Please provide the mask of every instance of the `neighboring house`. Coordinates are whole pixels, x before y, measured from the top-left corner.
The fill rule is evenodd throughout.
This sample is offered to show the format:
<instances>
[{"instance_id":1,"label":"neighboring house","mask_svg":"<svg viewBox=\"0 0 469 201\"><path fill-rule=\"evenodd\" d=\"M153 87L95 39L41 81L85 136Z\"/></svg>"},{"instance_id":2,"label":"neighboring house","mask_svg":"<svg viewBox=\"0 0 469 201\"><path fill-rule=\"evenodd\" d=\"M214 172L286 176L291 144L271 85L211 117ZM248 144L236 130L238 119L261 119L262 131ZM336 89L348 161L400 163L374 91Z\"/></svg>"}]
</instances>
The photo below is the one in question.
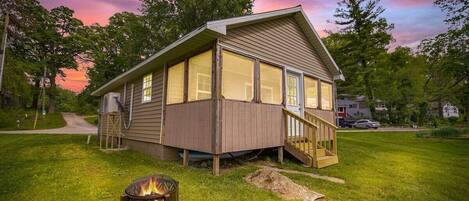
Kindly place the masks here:
<instances>
[{"instance_id":1,"label":"neighboring house","mask_svg":"<svg viewBox=\"0 0 469 201\"><path fill-rule=\"evenodd\" d=\"M99 133L103 140L116 125L109 125L117 114L124 126L116 131L118 135L122 134L122 144L162 159L173 159L178 151L183 151L183 163L187 166L191 150L213 155L213 172L218 175L220 158L223 154L258 149L277 148L281 162L284 149L306 164L318 168L337 163L337 145L334 122L335 80L344 80L343 75L331 57L300 6L291 8L209 22L178 40L128 71L120 75L93 92L92 95L103 97ZM118 113L116 107L108 107L116 97L126 112Z\"/></svg>"},{"instance_id":2,"label":"neighboring house","mask_svg":"<svg viewBox=\"0 0 469 201\"><path fill-rule=\"evenodd\" d=\"M446 118L455 117L459 117L459 109L455 106L448 102L431 102L430 104L430 108L428 112L428 115L431 117L439 117Z\"/></svg>"},{"instance_id":3,"label":"neighboring house","mask_svg":"<svg viewBox=\"0 0 469 201\"><path fill-rule=\"evenodd\" d=\"M347 119L371 119L371 113L369 108L366 103L365 97L363 96L340 96L337 100L337 114L338 118Z\"/></svg>"},{"instance_id":4,"label":"neighboring house","mask_svg":"<svg viewBox=\"0 0 469 201\"><path fill-rule=\"evenodd\" d=\"M337 99L337 117L340 119L350 119L354 120L363 119L373 119L370 109L366 101L366 97L364 96L338 95L340 96ZM385 115L385 113L388 109L383 102L378 100L375 107L375 110L378 115Z\"/></svg>"},{"instance_id":5,"label":"neighboring house","mask_svg":"<svg viewBox=\"0 0 469 201\"><path fill-rule=\"evenodd\" d=\"M443 114L443 118L449 118L454 117L458 118L459 116L459 111L457 107L453 105L449 104L451 103L446 103L442 108L443 113L441 114Z\"/></svg>"}]
</instances>

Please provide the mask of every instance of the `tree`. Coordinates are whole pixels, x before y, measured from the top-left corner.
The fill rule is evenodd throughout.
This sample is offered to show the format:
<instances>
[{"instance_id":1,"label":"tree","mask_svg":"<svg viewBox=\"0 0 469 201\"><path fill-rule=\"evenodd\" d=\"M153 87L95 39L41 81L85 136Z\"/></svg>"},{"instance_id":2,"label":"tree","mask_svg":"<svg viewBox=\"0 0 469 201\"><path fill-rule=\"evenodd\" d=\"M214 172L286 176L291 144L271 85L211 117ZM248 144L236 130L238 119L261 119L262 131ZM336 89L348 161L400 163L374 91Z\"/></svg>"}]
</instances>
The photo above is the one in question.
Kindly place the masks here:
<instances>
[{"instance_id":1,"label":"tree","mask_svg":"<svg viewBox=\"0 0 469 201\"><path fill-rule=\"evenodd\" d=\"M375 78L378 76L377 69L381 67L377 64L379 56L387 53L387 47L392 40L392 36L388 32L393 29L393 24L390 24L380 15L386 10L377 4L381 1L377 0L343 0L338 3L339 7L335 11L334 17L336 17L335 23L342 28L336 33L330 33L330 35L325 41L338 65L342 68L347 81L339 84L339 94L344 92L359 95L366 95L369 106L373 116L375 115L376 87Z\"/></svg>"},{"instance_id":2,"label":"tree","mask_svg":"<svg viewBox=\"0 0 469 201\"><path fill-rule=\"evenodd\" d=\"M121 13L117 13L111 17L108 26L104 27L97 25L92 25L90 28L89 33L92 43L92 50L91 57L95 67L88 69L87 73L90 79L90 84L87 86L92 89L96 89L107 82L111 79L128 70L149 56L148 47L146 43L148 36L148 29L144 25L143 17L129 12L125 12Z\"/></svg>"},{"instance_id":3,"label":"tree","mask_svg":"<svg viewBox=\"0 0 469 201\"><path fill-rule=\"evenodd\" d=\"M465 120L469 122L469 30L469 6L467 1L455 0L437 0L433 3L438 6L445 12L447 17L445 21L449 26L449 30L430 39L423 40L419 46L419 53L425 57L429 65L425 87L426 92L430 98L429 100L438 102L449 101L457 104L465 112Z\"/></svg>"},{"instance_id":4,"label":"tree","mask_svg":"<svg viewBox=\"0 0 469 201\"><path fill-rule=\"evenodd\" d=\"M159 51L184 35L202 25L207 21L243 15L251 13L253 4L251 0L172 0L142 0L141 15L125 12L116 14L111 17L108 26L103 26L95 25L91 26L88 32L93 42L91 55L94 66L87 73L90 79L90 83L84 93L89 93L98 87L104 84L120 74L128 70L145 59Z\"/></svg>"},{"instance_id":5,"label":"tree","mask_svg":"<svg viewBox=\"0 0 469 201\"><path fill-rule=\"evenodd\" d=\"M46 33L44 37L45 41L41 41L43 54L47 66L46 67L50 83L49 98L49 103L48 108L49 112L55 112L55 98L57 94L57 89L56 80L57 76L65 77L66 76L63 72L63 69L77 69L78 65L77 60L85 50L81 40L84 40L81 35L83 28L83 23L73 16L74 11L64 6L60 6L51 10L48 16L50 21L46 24L48 25L44 32Z\"/></svg>"},{"instance_id":6,"label":"tree","mask_svg":"<svg viewBox=\"0 0 469 201\"><path fill-rule=\"evenodd\" d=\"M27 1L21 0L7 0L6 6L2 7L2 10L6 9L10 12L12 21L9 31L12 36L9 42L9 48L15 56L20 58L25 62L33 64L36 68L32 69L28 74L33 81L36 89L33 95L33 106L37 106L38 94L38 90L44 71L46 69L50 87L48 91L49 98L49 112L55 112L55 107L56 85L55 81L58 76L64 77L65 75L62 70L65 68L77 69L77 59L84 50L82 43L84 39L81 35L83 29L83 25L81 21L73 17L74 11L66 7L60 6L49 11L40 5L38 1L34 0Z\"/></svg>"},{"instance_id":7,"label":"tree","mask_svg":"<svg viewBox=\"0 0 469 201\"><path fill-rule=\"evenodd\" d=\"M376 71L380 75L376 79L376 97L378 97L380 101L384 102L387 109L386 114L386 120L394 124L402 124L417 123L422 125L425 120L426 110L420 110L420 108L425 102L425 98L423 88L425 77L425 71L426 65L424 59L413 54L410 48L397 47L394 52L387 54L382 54L377 64L381 67Z\"/></svg>"},{"instance_id":8,"label":"tree","mask_svg":"<svg viewBox=\"0 0 469 201\"><path fill-rule=\"evenodd\" d=\"M41 7L38 1L33 0L29 1L17 0L4 0L0 6L0 15L4 18L6 13L8 13L10 17L10 22L7 28L8 34L7 48L6 50L7 56L5 62L3 87L5 88L4 93L9 93L10 98L18 99L19 102L26 103L30 96L30 94L25 93L32 90L27 90L31 80L35 81L35 76L40 70L39 62L33 56L33 52L37 52L34 46L35 40L31 37L38 32L41 26L37 23L43 21L46 11L46 10ZM4 96L0 96L0 103L4 102ZM0 23L3 28L3 19L2 19Z\"/></svg>"}]
</instances>

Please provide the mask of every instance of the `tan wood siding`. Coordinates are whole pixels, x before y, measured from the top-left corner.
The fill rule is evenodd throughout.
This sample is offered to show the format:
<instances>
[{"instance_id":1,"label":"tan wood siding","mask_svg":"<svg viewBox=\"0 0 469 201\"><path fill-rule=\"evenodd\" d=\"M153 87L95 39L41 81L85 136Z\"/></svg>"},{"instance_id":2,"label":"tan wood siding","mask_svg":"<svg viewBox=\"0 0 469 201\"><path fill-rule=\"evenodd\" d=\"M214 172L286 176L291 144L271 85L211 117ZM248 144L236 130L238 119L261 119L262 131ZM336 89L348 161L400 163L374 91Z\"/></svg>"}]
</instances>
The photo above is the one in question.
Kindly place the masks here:
<instances>
[{"instance_id":1,"label":"tan wood siding","mask_svg":"<svg viewBox=\"0 0 469 201\"><path fill-rule=\"evenodd\" d=\"M330 110L324 110L308 108L306 108L304 109L308 112L310 112L331 123L335 125L335 118L334 111Z\"/></svg>"},{"instance_id":2,"label":"tan wood siding","mask_svg":"<svg viewBox=\"0 0 469 201\"><path fill-rule=\"evenodd\" d=\"M165 106L165 121L163 143L165 145L179 148L199 151L208 153L212 153L212 118L213 100L205 100L203 101L199 101L181 104L169 105Z\"/></svg>"},{"instance_id":3,"label":"tan wood siding","mask_svg":"<svg viewBox=\"0 0 469 201\"><path fill-rule=\"evenodd\" d=\"M226 36L221 37L220 44L238 49L283 65L301 70L309 74L324 80L332 81L332 75L321 60L317 52L311 45L293 17L286 17L278 19L235 28L229 29Z\"/></svg>"},{"instance_id":4,"label":"tan wood siding","mask_svg":"<svg viewBox=\"0 0 469 201\"><path fill-rule=\"evenodd\" d=\"M250 103L228 100L222 100L222 132L221 142L222 144L222 153L239 151L283 146L284 138L284 123L282 109L283 105L275 105Z\"/></svg>"},{"instance_id":5,"label":"tan wood siding","mask_svg":"<svg viewBox=\"0 0 469 201\"><path fill-rule=\"evenodd\" d=\"M133 100L133 104L132 123L127 131L122 125L124 137L129 139L149 142L160 143L160 135L162 116L162 107L163 85L163 69L160 69L152 73L152 97L150 102L142 103L142 93L143 77L138 78L127 84L125 99L125 107L129 110L131 99L131 95L132 89L131 84L134 83ZM121 96L121 100L123 103L124 95L124 86L120 87ZM128 122L128 112L124 116L125 121Z\"/></svg>"}]
</instances>

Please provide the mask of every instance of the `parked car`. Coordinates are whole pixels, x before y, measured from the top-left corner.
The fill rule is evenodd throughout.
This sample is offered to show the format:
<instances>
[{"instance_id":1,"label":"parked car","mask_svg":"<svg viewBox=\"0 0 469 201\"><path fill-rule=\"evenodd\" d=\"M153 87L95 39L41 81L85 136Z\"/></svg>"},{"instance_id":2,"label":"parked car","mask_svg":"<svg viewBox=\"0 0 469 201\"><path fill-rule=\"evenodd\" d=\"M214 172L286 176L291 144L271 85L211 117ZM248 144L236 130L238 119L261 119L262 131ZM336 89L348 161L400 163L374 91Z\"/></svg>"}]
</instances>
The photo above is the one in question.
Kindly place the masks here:
<instances>
[{"instance_id":1,"label":"parked car","mask_svg":"<svg viewBox=\"0 0 469 201\"><path fill-rule=\"evenodd\" d=\"M354 123L357 121L353 120L348 120L340 119L339 122L339 126L343 128L352 128Z\"/></svg>"},{"instance_id":2,"label":"parked car","mask_svg":"<svg viewBox=\"0 0 469 201\"><path fill-rule=\"evenodd\" d=\"M378 122L373 121L368 119L363 119L356 121L352 126L355 128L365 128L367 129L372 128L376 129L380 127L380 123Z\"/></svg>"}]
</instances>

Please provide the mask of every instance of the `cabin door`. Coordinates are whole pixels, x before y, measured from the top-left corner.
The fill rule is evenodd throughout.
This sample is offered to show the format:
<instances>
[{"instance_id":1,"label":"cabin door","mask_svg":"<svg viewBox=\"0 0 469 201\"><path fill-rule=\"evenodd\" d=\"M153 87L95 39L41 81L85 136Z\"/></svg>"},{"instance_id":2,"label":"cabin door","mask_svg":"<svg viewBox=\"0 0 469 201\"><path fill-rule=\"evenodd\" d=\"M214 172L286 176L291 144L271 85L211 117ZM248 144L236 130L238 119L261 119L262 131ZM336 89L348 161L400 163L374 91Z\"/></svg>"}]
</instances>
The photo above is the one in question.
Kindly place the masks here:
<instances>
[{"instance_id":1,"label":"cabin door","mask_svg":"<svg viewBox=\"0 0 469 201\"><path fill-rule=\"evenodd\" d=\"M287 109L300 116L304 116L302 115L301 100L301 94L304 90L301 90L301 82L300 75L298 74L288 72L287 74L286 85L286 101L286 105Z\"/></svg>"},{"instance_id":2,"label":"cabin door","mask_svg":"<svg viewBox=\"0 0 469 201\"><path fill-rule=\"evenodd\" d=\"M296 73L291 72L287 72L286 85L286 108L290 111L302 117L303 115L302 103L302 99L303 95L302 94L304 90L302 90L301 75ZM294 126L295 128L291 129L287 129L291 132L296 132L294 133L289 133L289 136L301 136L302 132L302 127L299 122L297 122L292 125L289 125L292 123L288 123L288 127Z\"/></svg>"}]
</instances>

